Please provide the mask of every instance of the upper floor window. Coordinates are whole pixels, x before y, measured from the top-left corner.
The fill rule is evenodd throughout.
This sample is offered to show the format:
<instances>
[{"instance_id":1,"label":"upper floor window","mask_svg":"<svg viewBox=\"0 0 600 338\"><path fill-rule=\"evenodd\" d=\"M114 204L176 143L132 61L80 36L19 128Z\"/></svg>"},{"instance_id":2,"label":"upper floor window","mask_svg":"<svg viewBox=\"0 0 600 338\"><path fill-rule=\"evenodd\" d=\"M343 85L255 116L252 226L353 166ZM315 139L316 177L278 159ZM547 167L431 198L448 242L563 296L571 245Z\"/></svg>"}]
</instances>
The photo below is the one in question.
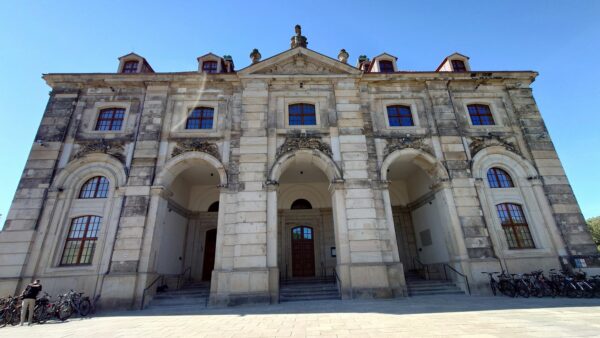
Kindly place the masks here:
<instances>
[{"instance_id":1,"label":"upper floor window","mask_svg":"<svg viewBox=\"0 0 600 338\"><path fill-rule=\"evenodd\" d=\"M535 248L528 224L525 218L521 205L510 203L504 203L496 205L499 218L506 237L510 249L522 249Z\"/></svg>"},{"instance_id":2,"label":"upper floor window","mask_svg":"<svg viewBox=\"0 0 600 338\"><path fill-rule=\"evenodd\" d=\"M69 230L61 260L61 265L82 265L91 264L97 240L98 233L102 217L96 216L81 216L73 219Z\"/></svg>"},{"instance_id":3,"label":"upper floor window","mask_svg":"<svg viewBox=\"0 0 600 338\"><path fill-rule=\"evenodd\" d=\"M97 121L95 130L107 131L108 130L120 130L122 127L125 113L125 109L121 108L110 108L101 110Z\"/></svg>"},{"instance_id":4,"label":"upper floor window","mask_svg":"<svg viewBox=\"0 0 600 338\"><path fill-rule=\"evenodd\" d=\"M312 209L312 205L311 204L308 200L304 199L296 199L292 204L290 208L291 210L304 209Z\"/></svg>"},{"instance_id":5,"label":"upper floor window","mask_svg":"<svg viewBox=\"0 0 600 338\"><path fill-rule=\"evenodd\" d=\"M122 73L137 73L139 62L137 61L126 61L124 64L122 71Z\"/></svg>"},{"instance_id":6,"label":"upper floor window","mask_svg":"<svg viewBox=\"0 0 600 338\"><path fill-rule=\"evenodd\" d=\"M467 70L465 63L461 60L451 60L452 67L454 72L466 72Z\"/></svg>"},{"instance_id":7,"label":"upper floor window","mask_svg":"<svg viewBox=\"0 0 600 338\"><path fill-rule=\"evenodd\" d=\"M394 69L392 61L386 60L380 60L379 63L380 72L383 73L393 73L394 71Z\"/></svg>"},{"instance_id":8,"label":"upper floor window","mask_svg":"<svg viewBox=\"0 0 600 338\"><path fill-rule=\"evenodd\" d=\"M212 129L213 125L214 109L206 107L198 107L193 110L190 114L187 119L186 125L186 129Z\"/></svg>"},{"instance_id":9,"label":"upper floor window","mask_svg":"<svg viewBox=\"0 0 600 338\"><path fill-rule=\"evenodd\" d=\"M105 198L106 198L108 194L109 182L107 178L100 176L96 176L86 181L82 187L79 194L80 199Z\"/></svg>"},{"instance_id":10,"label":"upper floor window","mask_svg":"<svg viewBox=\"0 0 600 338\"><path fill-rule=\"evenodd\" d=\"M293 104L289 106L289 125L316 125L316 119L315 106L311 104L299 103L301 104Z\"/></svg>"},{"instance_id":11,"label":"upper floor window","mask_svg":"<svg viewBox=\"0 0 600 338\"><path fill-rule=\"evenodd\" d=\"M512 180L510 175L504 170L499 168L490 168L487 173L488 183L491 188L510 188L515 186Z\"/></svg>"},{"instance_id":12,"label":"upper floor window","mask_svg":"<svg viewBox=\"0 0 600 338\"><path fill-rule=\"evenodd\" d=\"M495 123L489 106L480 104L471 104L473 105L468 105L468 109L472 124L475 125L494 125Z\"/></svg>"},{"instance_id":13,"label":"upper floor window","mask_svg":"<svg viewBox=\"0 0 600 338\"><path fill-rule=\"evenodd\" d=\"M217 65L218 65L216 61L204 61L202 64L202 69L204 72L211 73L217 73Z\"/></svg>"},{"instance_id":14,"label":"upper floor window","mask_svg":"<svg viewBox=\"0 0 600 338\"><path fill-rule=\"evenodd\" d=\"M398 105L388 106L387 110L389 125L390 127L403 126L414 126L412 114L410 107L406 106Z\"/></svg>"}]
</instances>

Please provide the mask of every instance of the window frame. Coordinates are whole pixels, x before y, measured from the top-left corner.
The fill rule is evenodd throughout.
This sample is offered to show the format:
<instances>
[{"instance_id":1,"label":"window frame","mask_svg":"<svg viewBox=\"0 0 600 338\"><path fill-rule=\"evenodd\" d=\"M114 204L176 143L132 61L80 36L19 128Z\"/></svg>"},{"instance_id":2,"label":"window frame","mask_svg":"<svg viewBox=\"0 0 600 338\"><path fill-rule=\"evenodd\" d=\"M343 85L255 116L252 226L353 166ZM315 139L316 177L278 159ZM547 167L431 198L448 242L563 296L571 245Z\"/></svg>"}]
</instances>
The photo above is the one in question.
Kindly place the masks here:
<instances>
[{"instance_id":1,"label":"window frame","mask_svg":"<svg viewBox=\"0 0 600 338\"><path fill-rule=\"evenodd\" d=\"M467 116L470 122L470 125L476 127L495 127L500 125L496 122L497 120L492 108L492 104L482 103L467 103L466 106ZM476 124L473 119L474 116L478 117L481 122L481 116L489 116L492 122L491 124ZM488 110L488 114L481 114L478 109L485 106ZM471 107L477 108L477 115L472 115L471 111Z\"/></svg>"},{"instance_id":2,"label":"window frame","mask_svg":"<svg viewBox=\"0 0 600 338\"><path fill-rule=\"evenodd\" d=\"M100 230L102 225L103 217L96 215L83 215L71 218L66 238L65 238L62 252L60 256L59 267L84 266L88 266L93 264L94 256L99 239ZM73 263L65 263L65 258L70 256L66 256L69 242L79 242L79 246L75 262ZM84 225L85 227L83 230L82 237L71 237L74 229L73 228L76 224L76 220L86 218ZM90 250L87 261L82 263L81 259L83 255L85 244L93 241L93 246ZM95 235L94 237L87 236L90 232L90 225L93 218L99 220L93 224L97 227L91 230Z\"/></svg>"},{"instance_id":3,"label":"window frame","mask_svg":"<svg viewBox=\"0 0 600 338\"><path fill-rule=\"evenodd\" d=\"M288 103L287 108L286 125L290 127L298 128L309 127L315 127L319 126L319 123L317 106L315 103L305 102L298 102L296 103ZM304 106L312 106L313 110L313 114L314 122L313 124L307 124L303 123L299 124L291 124L292 112L292 107L297 106L303 107L299 115L301 122L304 122L305 116L311 116L304 113ZM293 115L298 116L298 113Z\"/></svg>"},{"instance_id":4,"label":"window frame","mask_svg":"<svg viewBox=\"0 0 600 338\"><path fill-rule=\"evenodd\" d=\"M387 125L392 128L415 127L415 123L414 114L412 110L410 105L400 104L396 104L392 105L388 105L385 107L386 113ZM400 113L393 117L399 120L400 125L392 125L390 113L390 109L396 109L399 113L403 109L407 109L409 114L404 114ZM402 125L402 120L406 118L410 118L411 125Z\"/></svg>"},{"instance_id":5,"label":"window frame","mask_svg":"<svg viewBox=\"0 0 600 338\"><path fill-rule=\"evenodd\" d=\"M509 250L522 250L535 249L537 248L534 240L534 237L530 228L525 211L522 204L510 202L503 202L495 205L496 213L499 220L501 228L504 234L504 240L505 240ZM513 218L513 212L515 209L521 215L518 215L524 222L515 222ZM500 207L503 207L503 212L507 213L509 222L505 223L502 216L500 214ZM524 227L527 233L522 233L517 227ZM507 230L512 233L512 238L514 241L507 235ZM529 238L522 238L523 235L527 235ZM523 242L530 242L530 244ZM515 207L512 209L509 207Z\"/></svg>"},{"instance_id":6,"label":"window frame","mask_svg":"<svg viewBox=\"0 0 600 338\"><path fill-rule=\"evenodd\" d=\"M452 69L453 72L468 72L467 65L465 61L460 59L451 59L450 62ZM462 69L459 70L458 71L456 65L455 67L455 62L460 62L462 65L462 67L457 67Z\"/></svg>"},{"instance_id":7,"label":"window frame","mask_svg":"<svg viewBox=\"0 0 600 338\"><path fill-rule=\"evenodd\" d=\"M219 62L214 60L204 60L203 59L201 68L203 73L204 72L210 74L214 74L218 73L219 67ZM212 67L209 69L205 68L205 65L214 65L214 70Z\"/></svg>"},{"instance_id":8,"label":"window frame","mask_svg":"<svg viewBox=\"0 0 600 338\"><path fill-rule=\"evenodd\" d=\"M197 106L188 111L185 124L184 130L188 131L199 130L213 130L215 123L215 111L214 107L204 106ZM198 125L198 128L190 128L190 121L197 121ZM210 121L210 128L203 128L203 121ZM200 116L196 117L192 117L192 114L197 111L200 111ZM210 118L203 115L209 110L211 114Z\"/></svg>"},{"instance_id":9,"label":"window frame","mask_svg":"<svg viewBox=\"0 0 600 338\"><path fill-rule=\"evenodd\" d=\"M494 189L510 189L516 187L515 183L510 173L506 170L498 166L494 166L489 168L486 172L486 176L489 188ZM492 181L490 181L490 173L492 173L492 177L496 180L494 181L497 186L493 186ZM498 172L499 171L508 179L502 179ZM510 185L504 187L502 182L506 182Z\"/></svg>"},{"instance_id":10,"label":"window frame","mask_svg":"<svg viewBox=\"0 0 600 338\"><path fill-rule=\"evenodd\" d=\"M385 60L378 60L379 72L382 73L394 73L395 71L394 62L391 60L383 59ZM388 65L391 69L388 71L383 71L382 63Z\"/></svg>"},{"instance_id":11,"label":"window frame","mask_svg":"<svg viewBox=\"0 0 600 338\"><path fill-rule=\"evenodd\" d=\"M101 132L118 132L124 130L127 109L122 107L108 107L104 108L100 108L96 116L95 122L94 131ZM109 121L109 129L99 129L101 121ZM110 118L106 118L102 117L102 114L108 111L112 111L112 115ZM115 121L120 121L119 129L112 129ZM118 110L121 114L121 118L116 118L114 117Z\"/></svg>"},{"instance_id":12,"label":"window frame","mask_svg":"<svg viewBox=\"0 0 600 338\"><path fill-rule=\"evenodd\" d=\"M122 74L132 74L139 73L139 70L140 60L134 59L130 59L132 60L127 60L123 62L123 65L121 71ZM132 63L135 63L135 68L128 67L128 65L134 64Z\"/></svg>"},{"instance_id":13,"label":"window frame","mask_svg":"<svg viewBox=\"0 0 600 338\"><path fill-rule=\"evenodd\" d=\"M90 178L85 181L81 186L77 195L77 199L99 199L108 198L110 190L110 181L104 176L99 175ZM94 185L92 196L86 196L84 195L86 187L91 184L95 184ZM100 192L103 196L97 196ZM105 187L106 188L101 190L101 187ZM101 181L104 179L105 183ZM95 180L97 182L91 182Z\"/></svg>"}]
</instances>

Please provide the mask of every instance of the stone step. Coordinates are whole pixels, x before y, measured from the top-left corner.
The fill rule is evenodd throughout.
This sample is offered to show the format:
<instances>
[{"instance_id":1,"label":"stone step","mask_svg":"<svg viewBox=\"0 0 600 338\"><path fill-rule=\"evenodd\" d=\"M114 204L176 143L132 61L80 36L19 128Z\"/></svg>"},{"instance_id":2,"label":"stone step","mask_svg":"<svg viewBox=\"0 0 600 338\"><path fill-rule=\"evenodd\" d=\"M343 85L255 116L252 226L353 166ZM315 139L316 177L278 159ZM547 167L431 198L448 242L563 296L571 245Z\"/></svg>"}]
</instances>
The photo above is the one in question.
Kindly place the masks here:
<instances>
[{"instance_id":1,"label":"stone step","mask_svg":"<svg viewBox=\"0 0 600 338\"><path fill-rule=\"evenodd\" d=\"M296 296L309 296L313 295L318 296L316 295L338 294L338 290L337 289L332 289L334 290L305 290L285 291L281 291L280 289L280 296L287 296L291 297Z\"/></svg>"},{"instance_id":2,"label":"stone step","mask_svg":"<svg viewBox=\"0 0 600 338\"><path fill-rule=\"evenodd\" d=\"M199 297L197 298L173 298L153 299L149 307L155 308L153 307L172 306L195 305L201 305L205 306L208 297Z\"/></svg>"},{"instance_id":3,"label":"stone step","mask_svg":"<svg viewBox=\"0 0 600 338\"><path fill-rule=\"evenodd\" d=\"M434 290L428 291L410 291L408 292L409 296L413 297L413 296L434 295L457 294L461 294L463 295L465 294L462 290L458 289L459 290L442 290L432 291Z\"/></svg>"},{"instance_id":4,"label":"stone step","mask_svg":"<svg viewBox=\"0 0 600 338\"><path fill-rule=\"evenodd\" d=\"M306 296L301 295L287 296L280 295L280 302L304 301L323 300L334 299L338 299L340 298L338 293L337 292L335 293L330 293L314 295L304 295Z\"/></svg>"}]
</instances>

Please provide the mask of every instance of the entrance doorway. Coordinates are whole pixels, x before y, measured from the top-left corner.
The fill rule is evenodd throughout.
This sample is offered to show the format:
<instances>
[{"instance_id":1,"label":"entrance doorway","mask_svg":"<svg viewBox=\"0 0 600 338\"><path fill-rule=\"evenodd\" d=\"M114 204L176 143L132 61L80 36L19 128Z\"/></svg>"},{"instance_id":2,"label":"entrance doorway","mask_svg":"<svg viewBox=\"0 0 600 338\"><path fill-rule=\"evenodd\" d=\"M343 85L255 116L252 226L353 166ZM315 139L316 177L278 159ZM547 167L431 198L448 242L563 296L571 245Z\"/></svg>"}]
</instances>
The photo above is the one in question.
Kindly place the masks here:
<instances>
[{"instance_id":1,"label":"entrance doorway","mask_svg":"<svg viewBox=\"0 0 600 338\"><path fill-rule=\"evenodd\" d=\"M292 273L293 277L315 277L314 247L314 237L313 228L306 226L299 226L292 229L291 233L292 239Z\"/></svg>"},{"instance_id":2,"label":"entrance doorway","mask_svg":"<svg viewBox=\"0 0 600 338\"><path fill-rule=\"evenodd\" d=\"M202 278L203 281L211 281L212 272L214 268L215 259L216 241L217 229L211 229L206 232L205 246L204 255L203 267Z\"/></svg>"}]
</instances>

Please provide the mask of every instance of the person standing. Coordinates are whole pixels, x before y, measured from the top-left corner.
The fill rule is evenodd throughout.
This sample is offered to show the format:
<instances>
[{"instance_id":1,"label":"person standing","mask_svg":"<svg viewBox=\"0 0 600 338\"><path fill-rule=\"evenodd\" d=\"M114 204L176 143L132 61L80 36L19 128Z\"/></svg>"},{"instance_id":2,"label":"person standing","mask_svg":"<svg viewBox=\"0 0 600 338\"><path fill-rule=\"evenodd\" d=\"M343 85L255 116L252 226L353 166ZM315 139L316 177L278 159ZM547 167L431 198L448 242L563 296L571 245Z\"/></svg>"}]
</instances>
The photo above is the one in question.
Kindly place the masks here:
<instances>
[{"instance_id":1,"label":"person standing","mask_svg":"<svg viewBox=\"0 0 600 338\"><path fill-rule=\"evenodd\" d=\"M36 298L38 294L42 289L39 278L32 283L28 284L26 288L21 295L22 299L21 322L21 327L24 323L25 319L28 309L29 311L29 325L33 325L33 318Z\"/></svg>"}]
</instances>

